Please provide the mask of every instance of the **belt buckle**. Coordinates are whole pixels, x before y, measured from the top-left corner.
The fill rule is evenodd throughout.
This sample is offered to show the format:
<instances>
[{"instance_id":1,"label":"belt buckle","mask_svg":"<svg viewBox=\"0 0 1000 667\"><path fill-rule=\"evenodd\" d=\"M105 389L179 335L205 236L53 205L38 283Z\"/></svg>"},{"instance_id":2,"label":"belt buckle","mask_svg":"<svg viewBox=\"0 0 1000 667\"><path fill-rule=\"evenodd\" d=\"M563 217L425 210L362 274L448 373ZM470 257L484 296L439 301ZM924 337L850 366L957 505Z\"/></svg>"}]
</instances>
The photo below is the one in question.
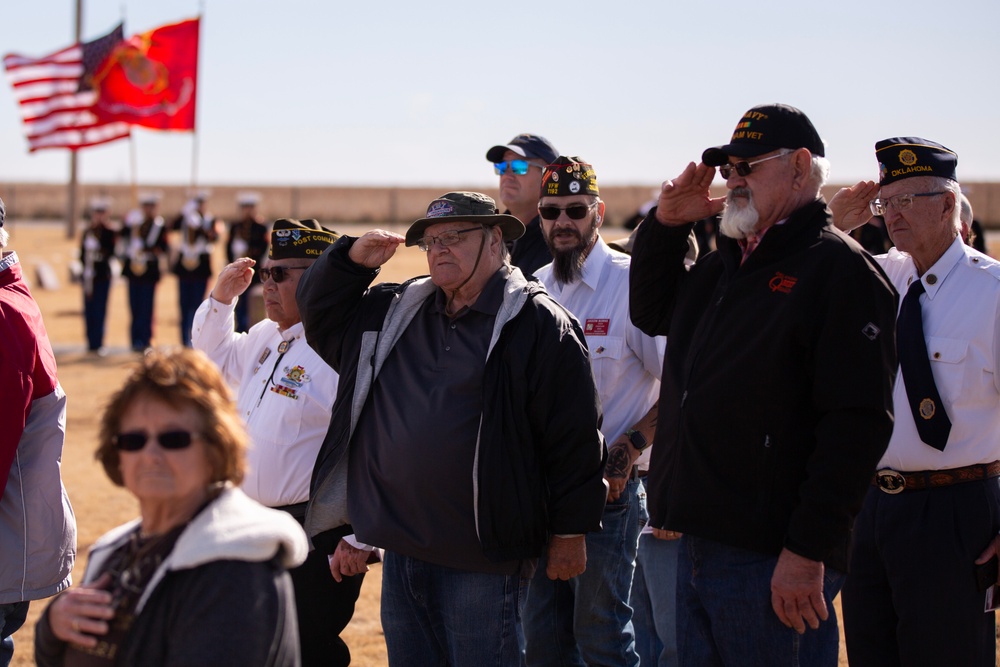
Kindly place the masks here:
<instances>
[{"instance_id":1,"label":"belt buckle","mask_svg":"<svg viewBox=\"0 0 1000 667\"><path fill-rule=\"evenodd\" d=\"M905 488L906 482L902 474L892 469L883 469L876 472L876 478L877 484L881 491L893 495L902 492Z\"/></svg>"}]
</instances>

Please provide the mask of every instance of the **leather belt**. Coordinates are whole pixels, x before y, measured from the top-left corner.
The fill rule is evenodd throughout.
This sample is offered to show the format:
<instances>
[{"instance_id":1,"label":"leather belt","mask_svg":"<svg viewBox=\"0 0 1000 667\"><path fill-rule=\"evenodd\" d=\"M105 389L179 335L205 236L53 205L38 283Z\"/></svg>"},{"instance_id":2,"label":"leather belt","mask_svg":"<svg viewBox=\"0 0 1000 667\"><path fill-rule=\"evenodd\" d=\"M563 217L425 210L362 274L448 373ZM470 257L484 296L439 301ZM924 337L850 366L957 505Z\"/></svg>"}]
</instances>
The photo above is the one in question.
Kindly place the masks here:
<instances>
[{"instance_id":1,"label":"leather belt","mask_svg":"<svg viewBox=\"0 0 1000 667\"><path fill-rule=\"evenodd\" d=\"M1000 460L987 464L977 464L951 469L908 472L900 472L887 468L877 471L871 483L887 494L896 494L906 491L915 491L973 481L979 481L1000 476Z\"/></svg>"},{"instance_id":2,"label":"leather belt","mask_svg":"<svg viewBox=\"0 0 1000 667\"><path fill-rule=\"evenodd\" d=\"M300 524L304 522L308 501L289 505L273 507L272 509L283 511L289 514L299 522Z\"/></svg>"}]
</instances>

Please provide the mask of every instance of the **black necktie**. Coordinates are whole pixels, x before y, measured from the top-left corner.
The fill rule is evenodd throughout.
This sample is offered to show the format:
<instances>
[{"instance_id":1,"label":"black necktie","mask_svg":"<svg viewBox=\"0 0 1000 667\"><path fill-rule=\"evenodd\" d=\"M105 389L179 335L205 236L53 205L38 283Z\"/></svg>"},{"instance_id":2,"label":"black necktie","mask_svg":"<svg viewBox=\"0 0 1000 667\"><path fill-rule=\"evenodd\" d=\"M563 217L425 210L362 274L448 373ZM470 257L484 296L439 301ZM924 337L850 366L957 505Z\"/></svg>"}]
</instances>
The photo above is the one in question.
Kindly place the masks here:
<instances>
[{"instance_id":1,"label":"black necktie","mask_svg":"<svg viewBox=\"0 0 1000 667\"><path fill-rule=\"evenodd\" d=\"M920 297L925 291L922 281L916 280L910 287L902 303L897 321L897 350L908 400L917 430L923 442L941 451L945 448L951 428L951 423L946 413L933 377L924 335Z\"/></svg>"}]
</instances>

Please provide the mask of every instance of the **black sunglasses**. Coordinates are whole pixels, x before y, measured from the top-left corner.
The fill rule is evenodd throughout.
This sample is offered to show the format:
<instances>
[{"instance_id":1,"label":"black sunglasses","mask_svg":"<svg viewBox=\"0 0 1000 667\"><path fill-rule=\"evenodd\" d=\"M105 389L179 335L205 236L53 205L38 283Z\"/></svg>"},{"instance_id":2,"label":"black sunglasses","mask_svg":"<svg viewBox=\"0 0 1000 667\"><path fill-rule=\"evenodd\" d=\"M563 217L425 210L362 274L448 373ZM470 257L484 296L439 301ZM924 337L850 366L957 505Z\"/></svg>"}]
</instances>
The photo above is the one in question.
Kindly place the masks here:
<instances>
[{"instance_id":1,"label":"black sunglasses","mask_svg":"<svg viewBox=\"0 0 1000 667\"><path fill-rule=\"evenodd\" d=\"M589 205L583 204L573 204L564 208L548 205L538 207L539 213L542 218L546 220L557 220L561 212L565 211L567 217L573 220L580 220L584 218L591 209L597 205L597 201Z\"/></svg>"},{"instance_id":2,"label":"black sunglasses","mask_svg":"<svg viewBox=\"0 0 1000 667\"><path fill-rule=\"evenodd\" d=\"M113 439L113 444L118 451L139 451L143 449L151 436L158 442L160 447L166 450L177 450L187 448L191 443L195 435L191 432L180 430L174 430L151 435L144 432L130 432L117 434Z\"/></svg>"},{"instance_id":3,"label":"black sunglasses","mask_svg":"<svg viewBox=\"0 0 1000 667\"><path fill-rule=\"evenodd\" d=\"M719 167L719 173L724 179L728 180L734 170L740 177L745 177L749 175L754 171L753 167L758 164L774 159L790 155L791 151L766 157L758 160L750 161L743 160L732 164L724 164Z\"/></svg>"},{"instance_id":4,"label":"black sunglasses","mask_svg":"<svg viewBox=\"0 0 1000 667\"><path fill-rule=\"evenodd\" d=\"M304 270L308 267L287 267L277 266L269 268L260 268L259 273L262 283L272 278L277 285L281 283L290 276L287 272L291 270Z\"/></svg>"}]
</instances>

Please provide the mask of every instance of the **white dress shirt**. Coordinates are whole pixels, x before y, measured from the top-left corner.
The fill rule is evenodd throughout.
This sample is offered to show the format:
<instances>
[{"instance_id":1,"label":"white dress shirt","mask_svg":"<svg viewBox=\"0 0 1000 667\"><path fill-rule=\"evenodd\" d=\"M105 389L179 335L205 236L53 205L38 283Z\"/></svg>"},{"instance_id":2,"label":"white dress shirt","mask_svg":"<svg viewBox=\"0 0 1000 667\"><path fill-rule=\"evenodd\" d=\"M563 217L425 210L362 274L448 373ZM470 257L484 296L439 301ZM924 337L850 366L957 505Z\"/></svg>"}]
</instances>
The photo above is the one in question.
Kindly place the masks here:
<instances>
[{"instance_id":1,"label":"white dress shirt","mask_svg":"<svg viewBox=\"0 0 1000 667\"><path fill-rule=\"evenodd\" d=\"M192 346L206 353L221 370L226 380L237 393L237 409L247 426L251 442L247 456L248 468L242 487L246 494L270 508L308 501L311 476L318 452L328 429L339 376L306 343L301 322L281 333L276 322L266 319L256 324L246 334L234 332L234 304L227 305L210 298L201 304L194 318L192 338ZM278 347L284 341L291 341L283 356Z\"/></svg>"},{"instance_id":2,"label":"white dress shirt","mask_svg":"<svg viewBox=\"0 0 1000 667\"><path fill-rule=\"evenodd\" d=\"M945 449L941 452L922 442L917 432L901 372L897 373L894 394L895 423L888 449L878 465L901 471L940 470L1000 460L1000 262L974 250L957 238L937 262L921 277L927 292L920 297L924 331L934 379L952 427ZM911 257L893 248L887 254L876 257L902 298L918 275Z\"/></svg>"},{"instance_id":3,"label":"white dress shirt","mask_svg":"<svg viewBox=\"0 0 1000 667\"><path fill-rule=\"evenodd\" d=\"M560 284L553 275L551 263L543 267L535 274L554 298L577 318L583 327L590 350L593 370L604 413L602 432L609 445L644 416L658 399L666 340L663 336L650 337L633 325L629 315L629 256L613 250L599 237L584 263L581 278L572 284ZM641 469L648 468L649 449L636 461Z\"/></svg>"}]
</instances>

